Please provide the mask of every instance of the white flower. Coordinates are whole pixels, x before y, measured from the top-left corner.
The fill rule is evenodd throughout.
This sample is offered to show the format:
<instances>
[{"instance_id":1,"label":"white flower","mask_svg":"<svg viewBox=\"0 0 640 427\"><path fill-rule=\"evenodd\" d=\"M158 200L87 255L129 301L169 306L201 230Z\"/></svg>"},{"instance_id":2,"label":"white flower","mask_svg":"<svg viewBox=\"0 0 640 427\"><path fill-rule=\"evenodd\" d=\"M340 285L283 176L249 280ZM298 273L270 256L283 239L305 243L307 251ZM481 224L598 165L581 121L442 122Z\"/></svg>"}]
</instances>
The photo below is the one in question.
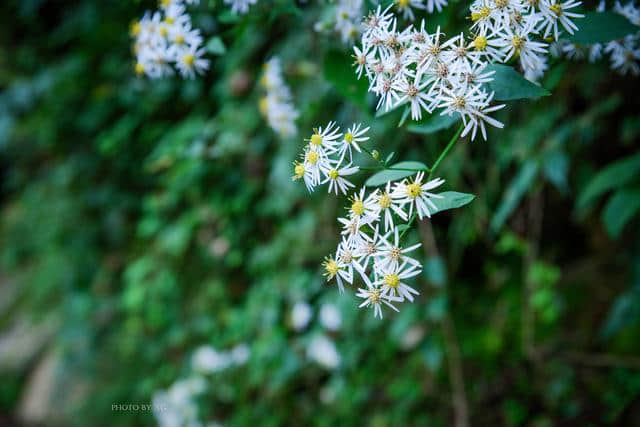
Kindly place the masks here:
<instances>
[{"instance_id":1,"label":"white flower","mask_svg":"<svg viewBox=\"0 0 640 427\"><path fill-rule=\"evenodd\" d=\"M420 267L420 263L416 260L404 254L414 251L422 245L419 243L403 249L400 245L398 227L388 233L380 238L381 242L380 248L376 256L376 265L378 269L384 270L397 268L398 265L408 263L413 266ZM393 232L394 238L393 243L390 242L388 238Z\"/></svg>"},{"instance_id":2,"label":"white flower","mask_svg":"<svg viewBox=\"0 0 640 427\"><path fill-rule=\"evenodd\" d=\"M381 267L378 272L379 280L373 284L380 287L382 294L400 298L399 301L404 301L405 298L412 302L414 298L413 295L419 295L418 291L404 283L403 280L419 275L422 271L420 267L409 263L406 261L401 264L396 264L395 266Z\"/></svg>"},{"instance_id":3,"label":"white flower","mask_svg":"<svg viewBox=\"0 0 640 427\"><path fill-rule=\"evenodd\" d=\"M438 210L431 200L433 198L441 198L442 196L428 192L441 185L445 181L439 178L434 179L423 184L424 172L418 172L413 181L409 182L404 180L396 184L392 193L392 198L397 200L403 204L410 204L409 215L410 217L415 206L417 215L421 219L425 216L430 217L432 211Z\"/></svg>"},{"instance_id":4,"label":"white flower","mask_svg":"<svg viewBox=\"0 0 640 427\"><path fill-rule=\"evenodd\" d=\"M204 49L198 49L198 46L193 45L187 48L176 50L176 66L183 77L188 78L194 78L196 74L203 74L209 67L209 61L201 57L205 54Z\"/></svg>"},{"instance_id":5,"label":"white flower","mask_svg":"<svg viewBox=\"0 0 640 427\"><path fill-rule=\"evenodd\" d=\"M328 193L334 191L336 195L339 192L346 194L349 188L355 186L344 177L357 173L360 167L349 164L343 167L340 167L340 161L337 161L332 164L330 164L322 168L322 171L325 177L321 184L329 182Z\"/></svg>"},{"instance_id":6,"label":"white flower","mask_svg":"<svg viewBox=\"0 0 640 427\"><path fill-rule=\"evenodd\" d=\"M230 5L232 12L236 14L246 14L249 10L250 6L256 4L258 0L224 0L224 4Z\"/></svg>"},{"instance_id":7,"label":"white flower","mask_svg":"<svg viewBox=\"0 0 640 427\"><path fill-rule=\"evenodd\" d=\"M307 357L313 361L328 369L334 369L338 367L341 359L334 343L324 335L317 335L312 339L307 348Z\"/></svg>"},{"instance_id":8,"label":"white flower","mask_svg":"<svg viewBox=\"0 0 640 427\"><path fill-rule=\"evenodd\" d=\"M304 302L297 302L293 307L291 313L291 323L293 327L296 331L300 331L306 328L310 321L312 317L312 313L311 306Z\"/></svg>"},{"instance_id":9,"label":"white flower","mask_svg":"<svg viewBox=\"0 0 640 427\"><path fill-rule=\"evenodd\" d=\"M426 6L423 4L423 0L394 0L395 5L399 12L402 12L403 18L412 21L415 19L412 8L425 10Z\"/></svg>"},{"instance_id":10,"label":"white flower","mask_svg":"<svg viewBox=\"0 0 640 427\"><path fill-rule=\"evenodd\" d=\"M544 31L544 36L545 38L553 32L555 40L558 40L558 21L562 25L565 30L571 34L572 34L579 29L569 18L583 18L584 15L571 12L569 10L578 6L582 3L581 1L569 0L562 2L558 2L558 0L540 0L540 8L544 18L541 27Z\"/></svg>"},{"instance_id":11,"label":"white flower","mask_svg":"<svg viewBox=\"0 0 640 427\"><path fill-rule=\"evenodd\" d=\"M335 305L331 304L322 304L319 315L321 325L331 331L337 331L341 327L342 319L340 312Z\"/></svg>"},{"instance_id":12,"label":"white flower","mask_svg":"<svg viewBox=\"0 0 640 427\"><path fill-rule=\"evenodd\" d=\"M376 217L384 216L384 221L385 231L393 230L394 226L393 213L399 216L404 222L408 218L406 213L402 209L401 205L391 197L391 182L387 182L385 189L381 190L378 189L368 197L369 200L367 204L373 206Z\"/></svg>"},{"instance_id":13,"label":"white flower","mask_svg":"<svg viewBox=\"0 0 640 427\"><path fill-rule=\"evenodd\" d=\"M344 135L341 143L338 149L338 155L342 156L346 151L348 154L350 160L352 157L352 148L358 152L362 152L361 151L359 144L365 142L369 140L369 138L366 134L370 128L368 127L362 129L362 124L353 124Z\"/></svg>"},{"instance_id":14,"label":"white flower","mask_svg":"<svg viewBox=\"0 0 640 427\"><path fill-rule=\"evenodd\" d=\"M365 300L359 306L360 308L372 306L374 310L374 317L383 318L381 306L383 303L397 312L400 311L390 303L392 302L399 302L400 299L391 295L383 294L380 288L376 287L370 287L366 289L359 288L356 296Z\"/></svg>"},{"instance_id":15,"label":"white flower","mask_svg":"<svg viewBox=\"0 0 640 427\"><path fill-rule=\"evenodd\" d=\"M225 353L216 351L213 347L205 345L197 348L192 357L192 366L195 371L205 374L218 372L224 370L230 365L231 361L230 357Z\"/></svg>"},{"instance_id":16,"label":"white flower","mask_svg":"<svg viewBox=\"0 0 640 427\"><path fill-rule=\"evenodd\" d=\"M241 343L232 348L230 352L230 356L233 363L237 365L242 365L246 363L249 359L250 355L250 350L248 345L244 343Z\"/></svg>"}]
</instances>

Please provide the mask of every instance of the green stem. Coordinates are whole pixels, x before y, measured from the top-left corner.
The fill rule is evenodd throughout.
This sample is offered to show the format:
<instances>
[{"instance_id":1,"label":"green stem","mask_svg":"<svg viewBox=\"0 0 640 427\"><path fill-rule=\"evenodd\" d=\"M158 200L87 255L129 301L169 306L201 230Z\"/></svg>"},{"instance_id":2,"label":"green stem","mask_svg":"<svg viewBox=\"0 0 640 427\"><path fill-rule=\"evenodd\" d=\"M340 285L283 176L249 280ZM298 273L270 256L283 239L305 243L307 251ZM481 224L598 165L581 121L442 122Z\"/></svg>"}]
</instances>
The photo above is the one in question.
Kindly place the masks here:
<instances>
[{"instance_id":1,"label":"green stem","mask_svg":"<svg viewBox=\"0 0 640 427\"><path fill-rule=\"evenodd\" d=\"M414 212L411 217L407 223L407 227L400 233L399 238L400 240L404 235L407 231L408 231L416 217L416 212Z\"/></svg>"},{"instance_id":2,"label":"green stem","mask_svg":"<svg viewBox=\"0 0 640 427\"><path fill-rule=\"evenodd\" d=\"M428 180L430 180L433 174L441 162L448 154L451 150L458 139L464 128L464 124L461 124L456 132L446 147L441 153L431 168L428 176Z\"/></svg>"}]
</instances>

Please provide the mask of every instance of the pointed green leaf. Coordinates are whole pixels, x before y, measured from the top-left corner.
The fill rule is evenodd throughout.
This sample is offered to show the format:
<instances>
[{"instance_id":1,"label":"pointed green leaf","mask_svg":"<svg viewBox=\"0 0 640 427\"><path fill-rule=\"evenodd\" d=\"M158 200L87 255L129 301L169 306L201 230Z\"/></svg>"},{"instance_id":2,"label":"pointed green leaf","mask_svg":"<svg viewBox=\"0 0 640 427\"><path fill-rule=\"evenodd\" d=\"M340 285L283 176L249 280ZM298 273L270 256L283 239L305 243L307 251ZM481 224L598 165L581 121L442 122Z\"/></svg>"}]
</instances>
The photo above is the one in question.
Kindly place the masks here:
<instances>
[{"instance_id":1,"label":"pointed green leaf","mask_svg":"<svg viewBox=\"0 0 640 427\"><path fill-rule=\"evenodd\" d=\"M522 167L505 192L502 200L491 222L491 229L495 232L501 228L510 215L517 206L524 195L531 187L537 174L539 167L539 163L533 160L528 160Z\"/></svg>"},{"instance_id":2,"label":"pointed green leaf","mask_svg":"<svg viewBox=\"0 0 640 427\"><path fill-rule=\"evenodd\" d=\"M395 164L386 169L376 173L367 180L365 184L367 186L377 186L384 185L390 181L395 181L415 174L420 171L427 171L428 167L421 162L411 161L404 161Z\"/></svg>"},{"instance_id":3,"label":"pointed green leaf","mask_svg":"<svg viewBox=\"0 0 640 427\"><path fill-rule=\"evenodd\" d=\"M407 129L410 132L422 134L427 134L436 132L440 130L446 129L450 127L459 120L459 115L442 115L438 114L436 115L428 116L428 117L415 124L409 125Z\"/></svg>"},{"instance_id":4,"label":"pointed green leaf","mask_svg":"<svg viewBox=\"0 0 640 427\"><path fill-rule=\"evenodd\" d=\"M206 50L210 53L216 55L220 55L225 54L226 50L225 46L220 37L216 36L211 38L208 42L206 46Z\"/></svg>"},{"instance_id":5,"label":"pointed green leaf","mask_svg":"<svg viewBox=\"0 0 640 427\"><path fill-rule=\"evenodd\" d=\"M615 238L619 237L626 224L640 209L640 187L633 189L624 189L616 192L608 201L603 212L602 217L605 227L610 235Z\"/></svg>"},{"instance_id":6,"label":"pointed green leaf","mask_svg":"<svg viewBox=\"0 0 640 427\"><path fill-rule=\"evenodd\" d=\"M577 207L578 211L583 211L601 195L607 191L625 184L635 177L636 175L640 174L640 153L624 158L608 165L594 176L584 189L578 198Z\"/></svg>"},{"instance_id":7,"label":"pointed green leaf","mask_svg":"<svg viewBox=\"0 0 640 427\"><path fill-rule=\"evenodd\" d=\"M540 97L550 95L550 92L542 87L535 84L526 79L519 73L509 66L497 64L489 64L484 71L495 71L492 81L487 84L490 90L495 92L495 100L502 101L521 99L536 99Z\"/></svg>"},{"instance_id":8,"label":"pointed green leaf","mask_svg":"<svg viewBox=\"0 0 640 427\"><path fill-rule=\"evenodd\" d=\"M449 191L446 192L438 193L441 198L431 198L430 200L433 202L437 209L434 211L430 209L431 215L446 210L458 208L463 206L471 202L476 196L472 194Z\"/></svg>"},{"instance_id":9,"label":"pointed green leaf","mask_svg":"<svg viewBox=\"0 0 640 427\"><path fill-rule=\"evenodd\" d=\"M575 21L580 29L572 35L567 34L565 38L574 43L583 44L605 43L611 41L621 39L628 35L637 33L640 29L640 27L633 25L628 19L621 15L613 12L586 12L584 18Z\"/></svg>"}]
</instances>

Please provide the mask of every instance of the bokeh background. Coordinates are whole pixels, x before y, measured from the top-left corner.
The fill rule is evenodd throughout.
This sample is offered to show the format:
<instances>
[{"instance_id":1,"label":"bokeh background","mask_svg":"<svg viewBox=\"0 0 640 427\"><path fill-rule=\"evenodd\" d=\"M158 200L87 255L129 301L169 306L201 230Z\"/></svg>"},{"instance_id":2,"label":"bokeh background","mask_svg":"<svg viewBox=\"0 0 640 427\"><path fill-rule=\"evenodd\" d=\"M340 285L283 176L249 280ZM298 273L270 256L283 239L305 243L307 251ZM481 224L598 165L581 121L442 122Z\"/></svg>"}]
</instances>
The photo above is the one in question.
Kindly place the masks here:
<instances>
[{"instance_id":1,"label":"bokeh background","mask_svg":"<svg viewBox=\"0 0 640 427\"><path fill-rule=\"evenodd\" d=\"M409 133L394 113L375 119L375 100L346 93L338 81L353 81L348 49L337 36L312 30L330 3L259 0L246 17L234 18L220 2L204 0L189 11L206 38L219 37L208 74L195 80L137 78L134 73L129 24L157 5L150 1L76 1L5 0L0 10L0 425L128 426L187 420L185 425L557 426L640 425L640 248L638 210L640 206L640 79L611 72L608 64L555 60L541 84L553 93L543 99L511 102L498 116L506 129L490 131L488 142L461 139L440 169L448 189L476 194L476 200L463 208L438 214L407 233L409 242L423 241L424 273L413 282L422 293L416 302L379 320L357 306L352 291L343 295L322 280L320 262L337 244L338 222L347 200L318 190L310 196L301 182L291 182L292 164L312 128L334 119L345 126L357 120L372 126L372 149L431 164L455 130L451 128L428 134ZM266 124L258 109L262 63L278 54L300 115L296 137L281 139ZM452 34L467 27L468 3L459 1L427 19ZM337 82L331 62L342 54L344 74Z\"/></svg>"}]
</instances>

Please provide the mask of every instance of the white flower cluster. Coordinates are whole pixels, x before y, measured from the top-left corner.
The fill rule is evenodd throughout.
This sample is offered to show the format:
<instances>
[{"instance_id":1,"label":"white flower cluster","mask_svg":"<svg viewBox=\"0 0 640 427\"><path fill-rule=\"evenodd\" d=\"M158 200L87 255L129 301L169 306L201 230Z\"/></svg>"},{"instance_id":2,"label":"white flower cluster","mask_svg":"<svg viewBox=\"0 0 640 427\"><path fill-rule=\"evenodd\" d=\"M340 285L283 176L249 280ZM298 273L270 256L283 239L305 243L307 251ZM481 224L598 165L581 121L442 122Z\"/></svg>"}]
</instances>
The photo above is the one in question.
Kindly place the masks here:
<instances>
[{"instance_id":1,"label":"white flower cluster","mask_svg":"<svg viewBox=\"0 0 640 427\"><path fill-rule=\"evenodd\" d=\"M207 390L207 381L203 375L217 373L233 366L239 366L245 364L250 356L249 346L243 343L237 345L228 351L217 351L213 347L206 345L201 346L193 353L191 361L193 372L185 378L176 380L168 389L155 391L152 398L152 409L159 426L164 427L200 427L204 426L200 418L196 399Z\"/></svg>"},{"instance_id":2,"label":"white flower cluster","mask_svg":"<svg viewBox=\"0 0 640 427\"><path fill-rule=\"evenodd\" d=\"M194 4L199 0L161 0L159 10L152 13L147 12L140 21L134 23L131 28L131 34L135 38L133 49L136 56L135 71L137 75L145 75L151 78L160 78L173 75L176 68L183 78L194 78L196 74L203 74L209 67L209 61L203 58L205 52L202 47L203 39L198 29L192 28L190 15L186 11L186 4Z\"/></svg>"},{"instance_id":3,"label":"white flower cluster","mask_svg":"<svg viewBox=\"0 0 640 427\"><path fill-rule=\"evenodd\" d=\"M294 171L293 180L303 179L308 190L313 191L316 186L328 183L328 192L332 192L346 194L348 190L354 186L346 177L359 171L359 167L353 165L353 150L361 152L360 144L370 139L366 134L370 127L363 128L362 124L353 124L345 134L340 133L340 129L335 122L329 122L327 126L317 128L308 140L301 155L301 161L294 161Z\"/></svg>"},{"instance_id":4,"label":"white flower cluster","mask_svg":"<svg viewBox=\"0 0 640 427\"><path fill-rule=\"evenodd\" d=\"M298 118L299 114L292 103L292 99L290 91L283 78L281 64L279 58L273 57L263 65L264 71L260 83L266 91L266 95L261 98L259 102L259 109L261 113L266 119L271 128L283 137L289 137L298 132L294 121Z\"/></svg>"},{"instance_id":5,"label":"white flower cluster","mask_svg":"<svg viewBox=\"0 0 640 427\"><path fill-rule=\"evenodd\" d=\"M501 128L503 124L488 115L505 105L491 105L495 93L487 91L484 84L493 80L493 73L484 69L488 64L517 58L527 78L533 79L540 76L546 69L547 44L533 40L534 36L558 36L558 22L571 33L578 27L569 19L582 16L568 11L581 3L573 0L558 4L555 0L524 1L520 0L475 0L471 7L472 35L469 39L462 34L446 39L438 26L435 33L426 32L424 20L419 28L411 26L402 31L397 30L397 19L387 9L383 10L379 7L365 19L362 40L362 48L354 47L356 72L359 79L364 73L370 81L369 89L379 97L377 108L383 107L386 111L409 103L412 120L421 120L423 110L430 114L441 108L443 115L459 114L465 125L462 136L470 133L473 140L478 130L486 140L486 124Z\"/></svg>"},{"instance_id":6,"label":"white flower cluster","mask_svg":"<svg viewBox=\"0 0 640 427\"><path fill-rule=\"evenodd\" d=\"M448 4L447 0L394 0L395 7L399 13L402 13L404 19L415 21L415 16L413 10L414 9L424 10L430 14L435 11L439 12Z\"/></svg>"},{"instance_id":7,"label":"white flower cluster","mask_svg":"<svg viewBox=\"0 0 640 427\"><path fill-rule=\"evenodd\" d=\"M580 60L586 58L591 62L595 62L608 55L611 62L611 68L623 75L629 73L635 76L640 75L640 28L638 32L629 35L620 40L617 40L606 43L598 43L588 46L579 45L563 40L558 41L552 46L551 53L557 56L564 55L570 59ZM619 1L614 4L613 12L617 13L625 17L633 24L640 27L640 12L640 8L636 7L632 0L623 6ZM601 1L597 9L598 13L605 11L605 2Z\"/></svg>"},{"instance_id":8,"label":"white flower cluster","mask_svg":"<svg viewBox=\"0 0 640 427\"><path fill-rule=\"evenodd\" d=\"M421 263L407 254L420 247L420 243L407 247L400 246L402 234L398 222L404 223L406 228L415 218L429 217L438 209L432 200L443 197L430 191L444 183L443 179L435 179L424 182L424 172L420 172L411 180L405 179L396 183L387 182L385 189L377 189L367 195L364 188L352 196L348 216L337 220L342 224L341 239L334 256L327 257L323 263L324 271L327 281L335 280L341 293L345 284L353 284L355 277L359 276L366 286L358 289L357 296L365 300L360 306L373 307L375 316L382 318L382 303L397 311L393 303L412 301L419 292L405 283L406 280L420 274L422 270Z\"/></svg>"},{"instance_id":9,"label":"white flower cluster","mask_svg":"<svg viewBox=\"0 0 640 427\"><path fill-rule=\"evenodd\" d=\"M250 6L256 4L258 0L224 0L223 2L231 7L231 11L235 14L244 14L248 13Z\"/></svg>"},{"instance_id":10,"label":"white flower cluster","mask_svg":"<svg viewBox=\"0 0 640 427\"><path fill-rule=\"evenodd\" d=\"M352 44L361 32L361 21L363 0L338 0L332 10L327 20L319 20L314 26L314 30L319 32L328 31L334 31L340 35L342 42Z\"/></svg>"}]
</instances>

